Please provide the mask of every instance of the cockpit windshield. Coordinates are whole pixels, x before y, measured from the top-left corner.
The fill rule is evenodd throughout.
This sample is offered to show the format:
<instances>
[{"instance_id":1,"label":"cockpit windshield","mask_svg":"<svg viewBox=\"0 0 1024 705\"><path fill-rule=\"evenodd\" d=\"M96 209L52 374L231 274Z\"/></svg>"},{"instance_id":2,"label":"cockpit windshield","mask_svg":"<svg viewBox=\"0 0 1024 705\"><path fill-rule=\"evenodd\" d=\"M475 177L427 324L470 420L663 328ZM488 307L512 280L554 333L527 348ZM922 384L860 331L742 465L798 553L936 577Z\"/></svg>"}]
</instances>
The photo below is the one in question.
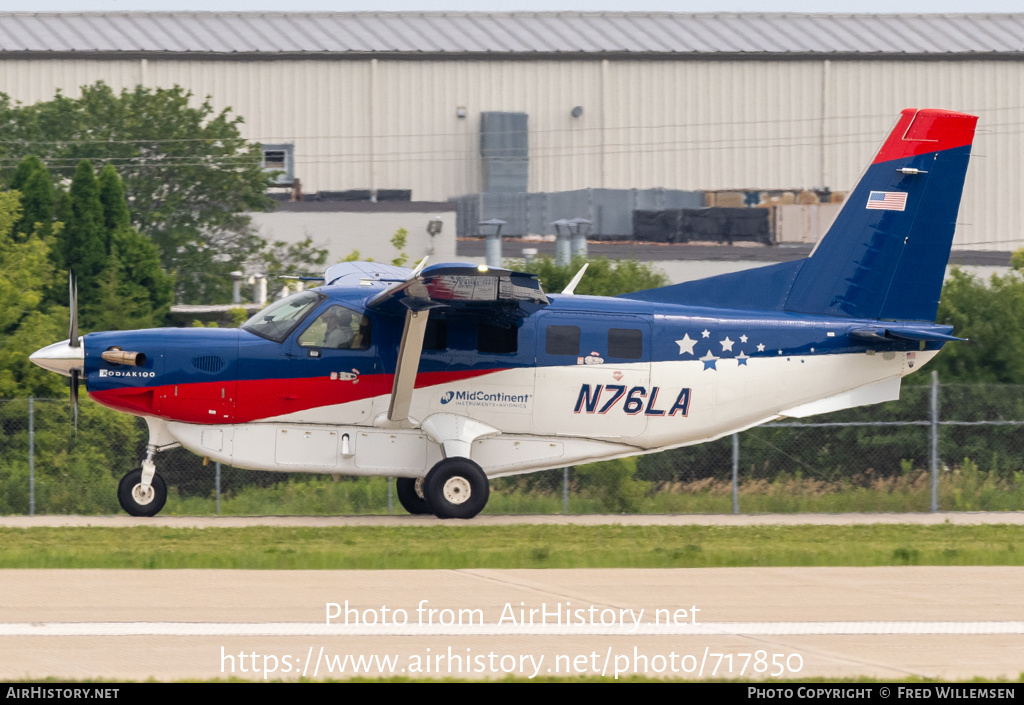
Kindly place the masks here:
<instances>
[{"instance_id":1,"label":"cockpit windshield","mask_svg":"<svg viewBox=\"0 0 1024 705\"><path fill-rule=\"evenodd\" d=\"M289 296L274 303L259 312L245 323L242 328L262 337L278 342L283 342L287 337L304 318L326 298L323 294L313 291L306 291Z\"/></svg>"}]
</instances>

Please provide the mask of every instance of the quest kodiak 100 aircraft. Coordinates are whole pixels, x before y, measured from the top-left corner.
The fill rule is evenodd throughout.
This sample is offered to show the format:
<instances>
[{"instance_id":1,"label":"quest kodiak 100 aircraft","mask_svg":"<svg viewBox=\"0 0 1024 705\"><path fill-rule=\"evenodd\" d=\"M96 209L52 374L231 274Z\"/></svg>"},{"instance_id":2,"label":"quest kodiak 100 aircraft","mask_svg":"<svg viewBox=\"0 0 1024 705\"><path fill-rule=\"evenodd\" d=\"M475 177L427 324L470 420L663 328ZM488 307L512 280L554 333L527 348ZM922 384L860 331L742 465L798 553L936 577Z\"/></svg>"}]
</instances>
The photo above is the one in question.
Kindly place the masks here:
<instances>
[{"instance_id":1,"label":"quest kodiak 100 aircraft","mask_svg":"<svg viewBox=\"0 0 1024 705\"><path fill-rule=\"evenodd\" d=\"M78 334L74 309L69 339L33 353L35 364L70 376L74 403L80 377L95 402L144 418L149 428L148 456L118 486L120 504L130 515L154 516L166 502L166 483L156 471L155 455L175 446L247 469L396 476L399 499L409 512L448 518L473 518L487 504L489 478L701 443L781 417L801 417L899 398L901 378L918 369L953 338L951 327L934 323L977 118L949 111L907 109L824 235L805 259L614 297L573 296L579 277L560 295L545 295L534 275L466 264L439 264L409 269L371 263L342 263L326 269L325 285L278 300L237 329L162 329Z\"/></svg>"}]
</instances>

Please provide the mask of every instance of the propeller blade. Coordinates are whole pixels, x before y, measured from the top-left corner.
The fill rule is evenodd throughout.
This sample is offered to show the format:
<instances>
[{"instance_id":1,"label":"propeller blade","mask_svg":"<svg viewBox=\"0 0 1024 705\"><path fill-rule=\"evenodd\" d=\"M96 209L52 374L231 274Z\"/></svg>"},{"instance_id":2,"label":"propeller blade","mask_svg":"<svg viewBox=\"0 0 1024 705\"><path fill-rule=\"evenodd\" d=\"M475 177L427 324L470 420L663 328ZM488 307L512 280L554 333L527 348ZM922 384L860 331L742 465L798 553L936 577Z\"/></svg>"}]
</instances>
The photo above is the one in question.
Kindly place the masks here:
<instances>
[{"instance_id":1,"label":"propeller blade","mask_svg":"<svg viewBox=\"0 0 1024 705\"><path fill-rule=\"evenodd\" d=\"M78 369L72 369L70 377L70 393L72 410L74 427L75 434L77 434L78 418L78 396L79 377L80 373Z\"/></svg>"},{"instance_id":2,"label":"propeller blade","mask_svg":"<svg viewBox=\"0 0 1024 705\"><path fill-rule=\"evenodd\" d=\"M69 340L69 347L76 348L80 346L79 337L77 294L77 282L75 281L73 273L69 271L69 297L70 317Z\"/></svg>"}]
</instances>

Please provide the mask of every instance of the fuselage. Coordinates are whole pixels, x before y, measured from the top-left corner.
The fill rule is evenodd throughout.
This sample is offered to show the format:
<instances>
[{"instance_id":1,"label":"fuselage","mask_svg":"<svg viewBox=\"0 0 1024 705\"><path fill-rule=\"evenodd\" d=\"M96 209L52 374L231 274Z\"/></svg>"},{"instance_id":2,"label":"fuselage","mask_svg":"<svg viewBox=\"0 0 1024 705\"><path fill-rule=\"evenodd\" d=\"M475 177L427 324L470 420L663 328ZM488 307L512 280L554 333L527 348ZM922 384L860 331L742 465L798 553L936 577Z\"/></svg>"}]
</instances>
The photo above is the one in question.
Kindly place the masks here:
<instances>
[{"instance_id":1,"label":"fuselage","mask_svg":"<svg viewBox=\"0 0 1024 705\"><path fill-rule=\"evenodd\" d=\"M849 333L877 321L794 314L727 310L602 297L552 295L549 305L513 325L490 325L477 319L437 314L425 340L409 416L418 423L438 413L469 417L501 432L473 443L474 459L492 476L702 442L781 416L799 416L896 398L901 377L921 367L942 343L895 342L865 343ZM283 340L272 340L245 329L175 329L98 333L85 336L85 379L89 395L103 405L151 419L192 451L247 468L417 476L441 456L414 422L396 426L383 421L392 389L401 333L393 318L365 308L368 292L355 287L324 287L314 291L322 297ZM336 304L365 316L370 325L360 349L333 349L308 343L319 315ZM99 356L111 346L146 354L144 366L110 365Z\"/></svg>"}]
</instances>

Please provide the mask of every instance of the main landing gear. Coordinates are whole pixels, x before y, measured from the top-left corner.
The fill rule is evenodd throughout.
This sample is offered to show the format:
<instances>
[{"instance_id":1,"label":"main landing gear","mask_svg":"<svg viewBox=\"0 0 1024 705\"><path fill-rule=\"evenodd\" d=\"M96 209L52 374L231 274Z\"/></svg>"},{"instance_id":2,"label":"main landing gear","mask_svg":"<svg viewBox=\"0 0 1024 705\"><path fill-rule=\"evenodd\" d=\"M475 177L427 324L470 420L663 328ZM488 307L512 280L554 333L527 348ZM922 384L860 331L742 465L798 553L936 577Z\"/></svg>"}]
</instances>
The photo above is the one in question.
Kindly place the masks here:
<instances>
[{"instance_id":1,"label":"main landing gear","mask_svg":"<svg viewBox=\"0 0 1024 705\"><path fill-rule=\"evenodd\" d=\"M397 478L397 493L402 506L412 514L434 514L439 518L446 519L450 518L469 519L477 515L485 506L489 497L489 483L480 466L468 458L455 457L441 460L429 471L425 478Z\"/></svg>"},{"instance_id":2,"label":"main landing gear","mask_svg":"<svg viewBox=\"0 0 1024 705\"><path fill-rule=\"evenodd\" d=\"M405 478L399 477L396 481L397 496L401 504L410 514L417 515L429 514L432 513L430 507L425 498L423 489L425 484L425 478Z\"/></svg>"}]
</instances>

